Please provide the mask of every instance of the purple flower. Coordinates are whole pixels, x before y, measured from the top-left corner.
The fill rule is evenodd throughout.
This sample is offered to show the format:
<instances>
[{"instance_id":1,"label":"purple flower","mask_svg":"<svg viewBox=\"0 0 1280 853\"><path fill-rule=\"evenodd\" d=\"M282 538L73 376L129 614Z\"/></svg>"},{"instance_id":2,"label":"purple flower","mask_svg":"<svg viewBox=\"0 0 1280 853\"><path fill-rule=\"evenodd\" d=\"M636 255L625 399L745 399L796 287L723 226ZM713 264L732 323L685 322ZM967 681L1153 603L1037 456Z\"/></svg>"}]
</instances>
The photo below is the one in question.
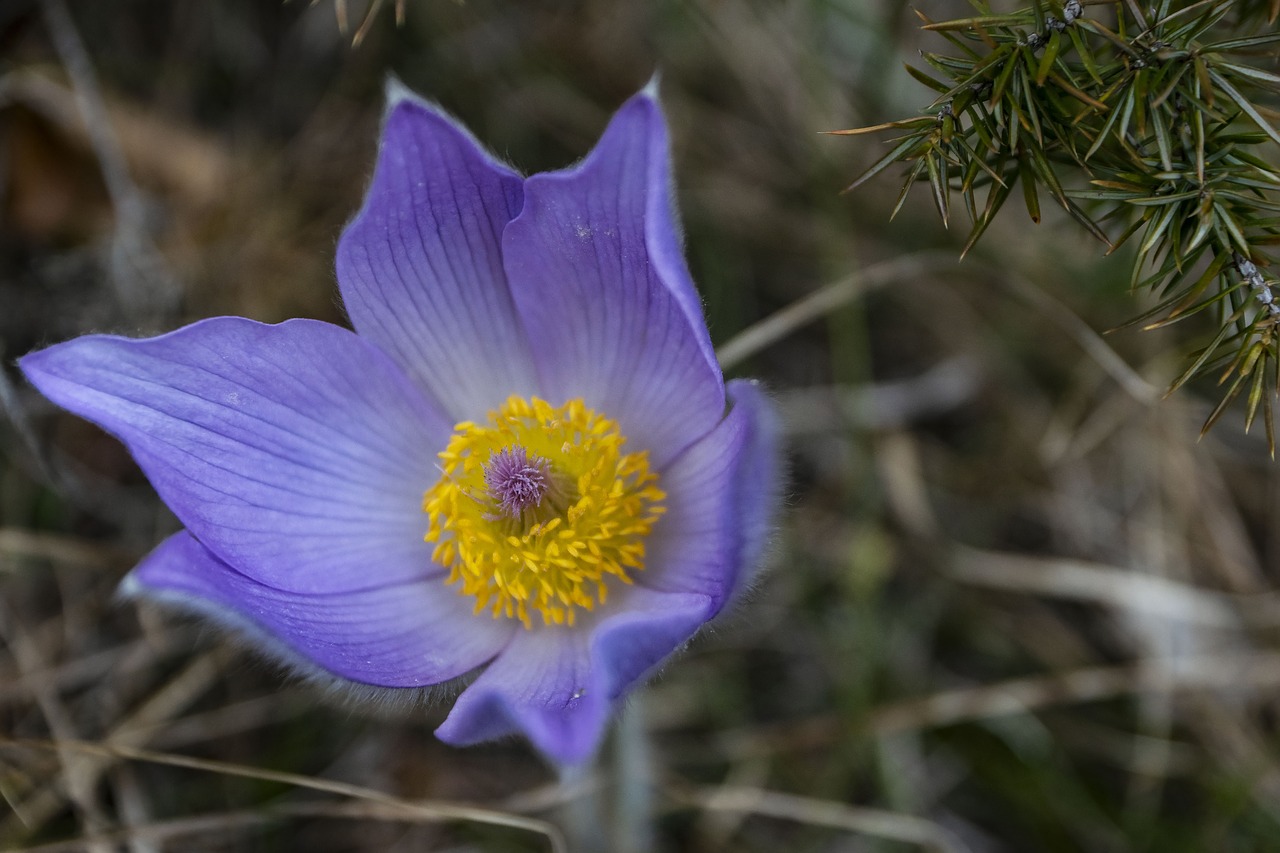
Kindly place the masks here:
<instances>
[{"instance_id":1,"label":"purple flower","mask_svg":"<svg viewBox=\"0 0 1280 853\"><path fill-rule=\"evenodd\" d=\"M45 396L120 437L186 529L162 543L125 580L126 593L183 606L250 633L266 651L306 674L345 685L411 690L479 672L460 695L437 736L459 746L522 731L551 758L568 763L588 758L599 742L611 708L739 593L759 557L778 487L776 422L762 393L750 382L723 380L683 257L673 202L667 131L653 91L640 92L619 110L591 155L573 168L524 178L491 156L443 111L393 84L376 171L363 208L339 240L336 273L354 331L309 319L266 325L233 316L208 319L149 340L90 335L27 355L20 367Z\"/></svg>"}]
</instances>

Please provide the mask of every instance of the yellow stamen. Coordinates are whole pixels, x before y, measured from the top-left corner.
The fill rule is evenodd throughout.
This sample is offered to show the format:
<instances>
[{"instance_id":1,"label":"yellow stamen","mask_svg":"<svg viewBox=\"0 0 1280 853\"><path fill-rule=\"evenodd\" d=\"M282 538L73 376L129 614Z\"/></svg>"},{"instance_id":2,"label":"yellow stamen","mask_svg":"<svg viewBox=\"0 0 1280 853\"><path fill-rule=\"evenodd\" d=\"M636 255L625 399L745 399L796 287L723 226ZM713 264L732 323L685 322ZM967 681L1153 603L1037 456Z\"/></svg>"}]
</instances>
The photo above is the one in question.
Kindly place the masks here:
<instances>
[{"instance_id":1,"label":"yellow stamen","mask_svg":"<svg viewBox=\"0 0 1280 853\"><path fill-rule=\"evenodd\" d=\"M665 493L659 488L645 452L623 454L625 439L616 423L589 408L578 398L556 408L538 398L511 397L483 423L459 422L446 449L439 454L443 476L424 496L424 511L430 516L426 541L436 543L432 559L449 569L448 584L458 584L460 593L476 597L476 614L488 609L494 617L518 618L527 629L533 626L531 610L538 612L544 625L573 625L578 608L589 610L606 601L608 577L630 585L629 573L644 569L645 539L664 510ZM492 479L486 482L486 467L499 457L507 467L532 458L550 472L544 496L532 507L510 498L504 506ZM526 503L541 491L527 488L518 497Z\"/></svg>"}]
</instances>

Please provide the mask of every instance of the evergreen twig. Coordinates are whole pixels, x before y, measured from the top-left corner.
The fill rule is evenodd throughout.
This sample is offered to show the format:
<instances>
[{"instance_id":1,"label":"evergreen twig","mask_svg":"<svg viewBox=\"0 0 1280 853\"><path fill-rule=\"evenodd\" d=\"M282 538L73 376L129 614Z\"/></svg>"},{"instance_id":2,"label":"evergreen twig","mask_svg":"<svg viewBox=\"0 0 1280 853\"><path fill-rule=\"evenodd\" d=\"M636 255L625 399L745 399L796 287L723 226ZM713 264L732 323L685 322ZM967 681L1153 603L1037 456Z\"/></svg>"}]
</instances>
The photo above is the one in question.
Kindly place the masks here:
<instances>
[{"instance_id":1,"label":"evergreen twig","mask_svg":"<svg viewBox=\"0 0 1280 853\"><path fill-rule=\"evenodd\" d=\"M913 77L939 94L917 117L833 133L851 135L893 130L892 148L849 185L848 192L897 163L909 166L895 215L913 184L926 182L944 225L952 221L952 196L958 192L972 223L963 253L971 250L1018 184L1030 219L1040 221L1042 193L1113 251L1136 237L1132 285L1157 294L1158 307L1137 319L1150 329L1202 313L1216 314L1220 329L1209 345L1196 352L1170 392L1201 373L1218 371L1224 397L1204 424L1207 432L1241 393L1247 391L1246 430L1262 410L1269 447L1275 453L1274 410L1280 390L1280 282L1266 272L1274 262L1267 249L1280 243L1280 172L1275 155L1280 133L1267 117L1280 91L1276 62L1280 34L1272 27L1280 10L1280 0L1037 0L1013 13L996 13L986 0L970 0L978 15L937 23L919 13L925 27L949 41L951 52L921 54L930 71L908 68Z\"/></svg>"}]
</instances>

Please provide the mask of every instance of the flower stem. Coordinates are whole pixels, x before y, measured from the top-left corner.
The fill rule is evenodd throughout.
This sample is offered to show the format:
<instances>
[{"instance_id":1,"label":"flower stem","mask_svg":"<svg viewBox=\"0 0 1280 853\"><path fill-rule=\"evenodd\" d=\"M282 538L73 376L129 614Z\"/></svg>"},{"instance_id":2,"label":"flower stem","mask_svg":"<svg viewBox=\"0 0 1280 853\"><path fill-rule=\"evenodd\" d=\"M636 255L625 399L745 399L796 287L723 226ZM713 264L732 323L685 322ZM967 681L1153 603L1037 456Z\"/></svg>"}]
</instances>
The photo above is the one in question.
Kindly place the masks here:
<instances>
[{"instance_id":1,"label":"flower stem","mask_svg":"<svg viewBox=\"0 0 1280 853\"><path fill-rule=\"evenodd\" d=\"M558 821L568 842L568 849L577 853L603 853L607 850L601 812L600 786L592 781L594 766L590 763L575 765L563 765L559 767L561 787L574 793L561 808Z\"/></svg>"},{"instance_id":2,"label":"flower stem","mask_svg":"<svg viewBox=\"0 0 1280 853\"><path fill-rule=\"evenodd\" d=\"M637 691L623 709L614 740L614 792L615 814L612 849L620 853L641 853L654 849L652 818L652 787L653 773L645 710L644 691Z\"/></svg>"}]
</instances>

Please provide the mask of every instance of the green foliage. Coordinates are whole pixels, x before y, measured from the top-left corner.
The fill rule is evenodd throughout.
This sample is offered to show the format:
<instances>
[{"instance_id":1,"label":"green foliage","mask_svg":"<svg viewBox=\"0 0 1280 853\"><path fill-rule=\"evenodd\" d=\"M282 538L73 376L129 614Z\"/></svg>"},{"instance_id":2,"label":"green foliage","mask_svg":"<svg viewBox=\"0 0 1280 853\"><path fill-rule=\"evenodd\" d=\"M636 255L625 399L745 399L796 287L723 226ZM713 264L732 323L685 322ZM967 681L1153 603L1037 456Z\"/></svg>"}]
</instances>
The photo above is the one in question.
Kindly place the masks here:
<instances>
[{"instance_id":1,"label":"green foliage","mask_svg":"<svg viewBox=\"0 0 1280 853\"><path fill-rule=\"evenodd\" d=\"M1261 410L1273 456L1275 444L1274 409L1280 389L1280 296L1267 249L1280 242L1280 171L1275 164L1280 137L1263 102L1280 94L1280 75L1273 72L1280 35L1273 28L1280 0L1229 0L1036 3L1011 14L995 13L985 0L974 0L976 16L936 23L922 16L926 29L942 35L953 49L947 54L922 54L931 71L908 68L913 77L939 94L919 117L835 133L850 135L889 130L901 131L889 151L849 185L852 190L898 162L910 165L895 214L915 182L927 182L944 224L952 219L952 198L958 191L972 223L964 252L971 250L1018 184L1029 218L1038 223L1044 194L1113 251L1130 240L1138 242L1131 283L1157 295L1158 307L1137 319L1151 328L1203 313L1216 317L1221 329L1192 359L1171 390L1200 373L1216 373L1225 394L1204 425L1207 431L1242 392L1247 398L1246 430Z\"/></svg>"}]
</instances>

